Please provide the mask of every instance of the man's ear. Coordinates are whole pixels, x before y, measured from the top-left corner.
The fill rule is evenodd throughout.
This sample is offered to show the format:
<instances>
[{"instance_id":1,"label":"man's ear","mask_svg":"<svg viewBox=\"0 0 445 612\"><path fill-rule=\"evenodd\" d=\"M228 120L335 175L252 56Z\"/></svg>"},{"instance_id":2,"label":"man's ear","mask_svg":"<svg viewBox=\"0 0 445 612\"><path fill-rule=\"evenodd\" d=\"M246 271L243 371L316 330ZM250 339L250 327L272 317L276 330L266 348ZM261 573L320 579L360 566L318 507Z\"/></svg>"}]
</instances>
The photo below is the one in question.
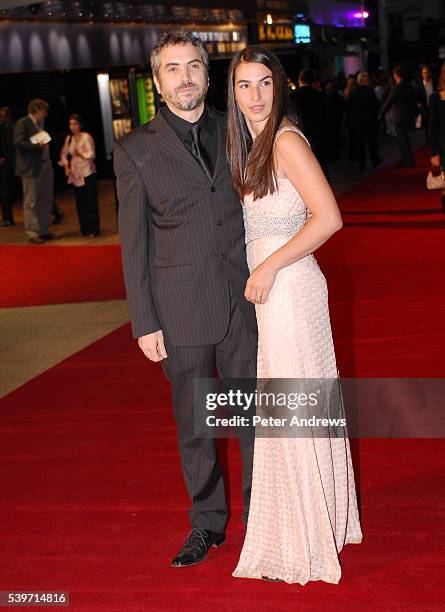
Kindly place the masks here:
<instances>
[{"instance_id":1,"label":"man's ear","mask_svg":"<svg viewBox=\"0 0 445 612\"><path fill-rule=\"evenodd\" d=\"M161 93L161 89L159 79L154 75L153 74L153 78L156 88L157 92L159 95L163 95Z\"/></svg>"}]
</instances>

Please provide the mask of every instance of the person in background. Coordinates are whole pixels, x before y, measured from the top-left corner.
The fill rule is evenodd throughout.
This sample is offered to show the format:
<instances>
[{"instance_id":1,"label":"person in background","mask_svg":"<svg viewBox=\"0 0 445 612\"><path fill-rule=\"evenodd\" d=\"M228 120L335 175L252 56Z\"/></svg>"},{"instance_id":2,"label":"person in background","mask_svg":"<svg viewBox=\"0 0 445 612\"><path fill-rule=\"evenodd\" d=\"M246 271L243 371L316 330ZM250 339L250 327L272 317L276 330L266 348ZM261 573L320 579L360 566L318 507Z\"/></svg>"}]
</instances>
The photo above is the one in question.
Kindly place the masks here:
<instances>
[{"instance_id":1,"label":"person in background","mask_svg":"<svg viewBox=\"0 0 445 612\"><path fill-rule=\"evenodd\" d=\"M69 183L73 186L78 217L82 236L96 237L100 235L95 158L95 144L91 135L85 131L85 124L80 114L72 114L69 119L69 133L66 138L61 152L59 164L63 166Z\"/></svg>"},{"instance_id":2,"label":"person in background","mask_svg":"<svg viewBox=\"0 0 445 612\"><path fill-rule=\"evenodd\" d=\"M346 116L346 120L348 141L349 157L349 161L353 162L357 160L354 148L354 135L353 130L350 124L349 118L349 114L347 111ZM348 111L347 103L350 95L357 87L356 77L353 75L349 75L346 82L346 85L343 91L343 97L346 103L346 110Z\"/></svg>"},{"instance_id":3,"label":"person in background","mask_svg":"<svg viewBox=\"0 0 445 612\"><path fill-rule=\"evenodd\" d=\"M15 158L16 154L14 142L14 125L11 112L7 106L0 109L0 199L3 218L0 227L6 227L15 225L13 214L13 206L15 194Z\"/></svg>"},{"instance_id":4,"label":"person in background","mask_svg":"<svg viewBox=\"0 0 445 612\"><path fill-rule=\"evenodd\" d=\"M418 112L417 107L416 95L413 87L406 77L405 69L400 66L396 66L393 70L393 76L395 84L391 90L387 99L380 110L378 118L381 120L389 108L393 107L393 116L397 138L401 153L400 164L401 167L412 167L415 165L409 133L415 126L415 118Z\"/></svg>"},{"instance_id":5,"label":"person in background","mask_svg":"<svg viewBox=\"0 0 445 612\"><path fill-rule=\"evenodd\" d=\"M388 96L391 89L391 86L389 76L386 72L382 71L377 75L376 84L374 88L374 92L378 101L379 109L382 107ZM382 132L395 137L396 134L393 119L393 110L391 107L385 114L384 122L381 123Z\"/></svg>"},{"instance_id":6,"label":"person in background","mask_svg":"<svg viewBox=\"0 0 445 612\"><path fill-rule=\"evenodd\" d=\"M350 94L357 86L356 78L355 75L349 75L347 79L345 87L343 91L343 96L345 100L347 100Z\"/></svg>"},{"instance_id":7,"label":"person in background","mask_svg":"<svg viewBox=\"0 0 445 612\"><path fill-rule=\"evenodd\" d=\"M438 84L438 91L434 93L430 96L429 114L429 142L431 158L431 164L434 166L441 166L442 170L445 170L445 61L440 72ZM441 190L441 203L445 213L445 190Z\"/></svg>"},{"instance_id":8,"label":"person in background","mask_svg":"<svg viewBox=\"0 0 445 612\"><path fill-rule=\"evenodd\" d=\"M32 244L41 244L55 237L49 230L51 213L54 197L54 174L50 156L48 143L44 144L32 143L31 138L44 130L44 122L48 114L49 106L45 100L35 98L28 104L28 114L16 122L14 133L14 141L16 149L16 175L21 177L23 188L24 222L28 241Z\"/></svg>"},{"instance_id":9,"label":"person in background","mask_svg":"<svg viewBox=\"0 0 445 612\"><path fill-rule=\"evenodd\" d=\"M333 81L327 81L324 88L325 98L326 130L326 142L327 156L330 161L338 161L340 157L341 136L343 116L345 108L344 101L338 91L337 87Z\"/></svg>"},{"instance_id":10,"label":"person in background","mask_svg":"<svg viewBox=\"0 0 445 612\"><path fill-rule=\"evenodd\" d=\"M389 82L389 78L386 72L381 71L377 74L374 90L379 106L382 106L389 92L390 88Z\"/></svg>"},{"instance_id":11,"label":"person in background","mask_svg":"<svg viewBox=\"0 0 445 612\"><path fill-rule=\"evenodd\" d=\"M291 95L291 101L294 105L296 109L300 126L310 141L312 149L318 160L326 176L328 176L328 171L324 152L323 139L324 129L326 125L324 102L324 98L322 93L313 87L314 77L312 70L304 69L300 71L298 79L299 85L299 89Z\"/></svg>"},{"instance_id":12,"label":"person in background","mask_svg":"<svg viewBox=\"0 0 445 612\"><path fill-rule=\"evenodd\" d=\"M313 72L313 81L311 85L314 90L318 91L323 92L322 83L322 77L320 72L315 70Z\"/></svg>"},{"instance_id":13,"label":"person in background","mask_svg":"<svg viewBox=\"0 0 445 612\"><path fill-rule=\"evenodd\" d=\"M421 69L420 79L417 84L417 103L422 119L422 125L425 130L427 141L428 143L429 133L428 125L430 98L436 90L436 86L433 80L429 66L423 65Z\"/></svg>"},{"instance_id":14,"label":"person in background","mask_svg":"<svg viewBox=\"0 0 445 612\"><path fill-rule=\"evenodd\" d=\"M366 165L367 149L368 147L372 166L377 167L382 161L378 153L377 130L378 103L374 92L370 85L370 80L367 72L360 72L357 77L357 87L350 94L347 100L349 123L354 141L354 148L356 159L359 165L360 170L365 170Z\"/></svg>"},{"instance_id":15,"label":"person in background","mask_svg":"<svg viewBox=\"0 0 445 612\"><path fill-rule=\"evenodd\" d=\"M63 211L59 206L55 200L53 203L51 214L53 215L53 223L57 225L61 224L62 221L65 215Z\"/></svg>"}]
</instances>

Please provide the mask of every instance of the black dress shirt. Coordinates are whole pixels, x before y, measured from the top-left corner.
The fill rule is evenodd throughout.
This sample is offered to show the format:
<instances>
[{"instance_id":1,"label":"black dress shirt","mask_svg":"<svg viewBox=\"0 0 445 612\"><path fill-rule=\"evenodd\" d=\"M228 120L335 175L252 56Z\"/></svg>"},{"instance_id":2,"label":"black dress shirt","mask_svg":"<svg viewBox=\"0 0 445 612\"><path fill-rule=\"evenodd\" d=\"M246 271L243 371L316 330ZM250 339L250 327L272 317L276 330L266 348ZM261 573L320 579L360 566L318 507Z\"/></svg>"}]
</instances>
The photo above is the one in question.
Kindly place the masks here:
<instances>
[{"instance_id":1,"label":"black dress shirt","mask_svg":"<svg viewBox=\"0 0 445 612\"><path fill-rule=\"evenodd\" d=\"M160 111L163 117L167 122L190 153L192 150L192 136L189 129L196 124L200 124L200 146L204 153L212 174L213 175L217 160L217 128L210 119L208 111L206 107L197 122L193 123L186 120L173 113L167 106L163 106Z\"/></svg>"}]
</instances>

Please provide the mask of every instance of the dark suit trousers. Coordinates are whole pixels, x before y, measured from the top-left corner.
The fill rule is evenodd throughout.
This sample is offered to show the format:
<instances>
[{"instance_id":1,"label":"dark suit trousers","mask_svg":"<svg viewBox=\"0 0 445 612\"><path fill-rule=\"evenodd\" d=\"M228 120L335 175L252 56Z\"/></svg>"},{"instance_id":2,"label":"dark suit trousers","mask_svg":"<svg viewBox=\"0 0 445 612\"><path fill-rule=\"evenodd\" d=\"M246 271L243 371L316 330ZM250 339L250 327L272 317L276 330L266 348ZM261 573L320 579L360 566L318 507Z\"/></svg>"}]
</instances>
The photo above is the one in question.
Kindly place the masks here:
<instances>
[{"instance_id":1,"label":"dark suit trousers","mask_svg":"<svg viewBox=\"0 0 445 612\"><path fill-rule=\"evenodd\" d=\"M364 169L366 165L367 147L369 148L369 153L371 161L374 166L378 165L379 159L377 136L377 125L357 125L354 129L354 140L355 138L354 148L356 159L360 167Z\"/></svg>"},{"instance_id":2,"label":"dark suit trousers","mask_svg":"<svg viewBox=\"0 0 445 612\"><path fill-rule=\"evenodd\" d=\"M410 140L409 135L410 127L403 125L396 125L395 127L397 140L400 148L400 155L401 153L400 164L403 166L414 166L414 159Z\"/></svg>"},{"instance_id":3,"label":"dark suit trousers","mask_svg":"<svg viewBox=\"0 0 445 612\"><path fill-rule=\"evenodd\" d=\"M178 430L180 452L185 483L192 503L189 513L191 527L198 527L221 533L225 531L228 514L222 471L217 455L216 440L208 438L195 438L194 433L193 392L195 378L214 378L216 368L222 378L256 378L257 335L248 330L236 301L231 296L231 315L228 329L224 338L218 344L199 346L171 346L166 342L168 358L163 361L164 371L172 386L174 412ZM253 429L239 439L243 466L243 498L244 502L243 521L246 525L250 499L252 471L254 434Z\"/></svg>"}]
</instances>

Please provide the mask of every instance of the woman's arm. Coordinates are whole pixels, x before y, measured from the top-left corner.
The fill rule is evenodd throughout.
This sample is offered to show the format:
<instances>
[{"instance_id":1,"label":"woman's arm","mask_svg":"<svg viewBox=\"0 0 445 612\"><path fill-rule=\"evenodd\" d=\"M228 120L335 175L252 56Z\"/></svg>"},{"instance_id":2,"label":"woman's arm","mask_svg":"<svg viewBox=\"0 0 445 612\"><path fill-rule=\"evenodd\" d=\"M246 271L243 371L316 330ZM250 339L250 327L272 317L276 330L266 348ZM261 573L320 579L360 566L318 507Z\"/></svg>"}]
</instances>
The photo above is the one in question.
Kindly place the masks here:
<instances>
[{"instance_id":1,"label":"woman's arm","mask_svg":"<svg viewBox=\"0 0 445 612\"><path fill-rule=\"evenodd\" d=\"M331 237L343 225L340 212L333 193L323 172L315 156L308 145L302 137L294 132L287 131L278 137L276 148L276 161L279 172L285 174L302 197L310 213L310 217L300 231L289 241L272 254L252 272L246 286L245 297L249 300L258 303L264 303L279 271L295 262L312 253Z\"/></svg>"},{"instance_id":2,"label":"woman's arm","mask_svg":"<svg viewBox=\"0 0 445 612\"><path fill-rule=\"evenodd\" d=\"M86 133L82 133L82 139L80 145L77 149L76 152L78 156L84 159L95 159L95 148L94 141L90 134Z\"/></svg>"}]
</instances>

